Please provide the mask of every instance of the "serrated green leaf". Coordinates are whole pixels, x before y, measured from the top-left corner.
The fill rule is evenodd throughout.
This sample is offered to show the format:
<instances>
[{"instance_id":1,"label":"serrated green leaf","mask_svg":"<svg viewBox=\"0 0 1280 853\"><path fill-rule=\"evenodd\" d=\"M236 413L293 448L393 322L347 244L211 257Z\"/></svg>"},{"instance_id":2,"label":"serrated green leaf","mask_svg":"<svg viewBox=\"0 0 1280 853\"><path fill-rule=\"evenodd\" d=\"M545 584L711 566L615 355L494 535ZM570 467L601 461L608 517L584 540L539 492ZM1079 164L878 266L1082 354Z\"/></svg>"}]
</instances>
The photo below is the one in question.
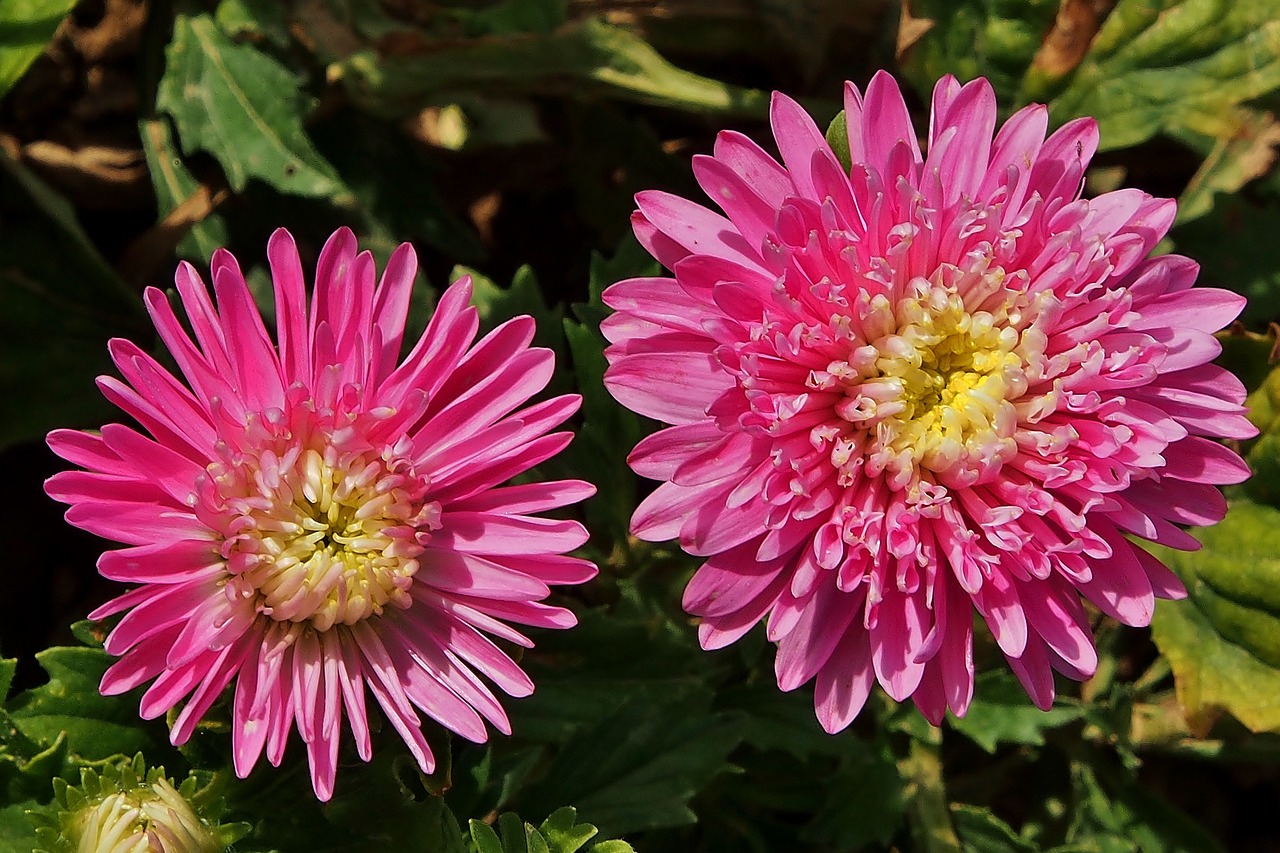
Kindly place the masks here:
<instances>
[{"instance_id":1,"label":"serrated green leaf","mask_svg":"<svg viewBox=\"0 0 1280 853\"><path fill-rule=\"evenodd\" d=\"M958 803L951 806L952 820L966 853L1039 853L1038 847L1022 838L1006 823L987 809Z\"/></svg>"},{"instance_id":2,"label":"serrated green leaf","mask_svg":"<svg viewBox=\"0 0 1280 853\"><path fill-rule=\"evenodd\" d=\"M1223 523L1194 532L1204 547L1195 552L1158 551L1158 556L1180 575L1189 592L1186 601L1158 601L1152 626L1154 639L1169 661L1175 676L1178 698L1194 729L1207 727L1218 710L1228 711L1253 731L1280 730L1280 560L1280 511L1247 501L1234 501Z\"/></svg>"},{"instance_id":3,"label":"serrated green leaf","mask_svg":"<svg viewBox=\"0 0 1280 853\"><path fill-rule=\"evenodd\" d=\"M0 7L0 66L0 99L2 99L41 53L52 38L61 23L75 6L78 0L7 0Z\"/></svg>"},{"instance_id":4,"label":"serrated green leaf","mask_svg":"<svg viewBox=\"0 0 1280 853\"><path fill-rule=\"evenodd\" d=\"M210 15L177 16L173 37L167 50L167 67L157 92L157 108L172 116L185 150L205 150L219 160L234 191L243 191L250 178L260 179L285 194L329 198L338 203L350 203L349 195L331 165L317 152L302 127L304 105L297 78L287 68L254 47L233 43L216 25Z\"/></svg>"},{"instance_id":5,"label":"serrated green leaf","mask_svg":"<svg viewBox=\"0 0 1280 853\"><path fill-rule=\"evenodd\" d=\"M1091 115L1098 120L1103 151L1133 146L1169 128L1192 126L1280 88L1280 21L1271 0L1121 0L1102 26L1088 53L1070 78L1070 84L1050 104L1059 121L1068 116Z\"/></svg>"},{"instance_id":6,"label":"serrated green leaf","mask_svg":"<svg viewBox=\"0 0 1280 853\"><path fill-rule=\"evenodd\" d=\"M595 843L587 849L588 853L637 853L629 842L619 839L611 839Z\"/></svg>"},{"instance_id":7,"label":"serrated green leaf","mask_svg":"<svg viewBox=\"0 0 1280 853\"><path fill-rule=\"evenodd\" d=\"M695 822L696 816L687 803L713 777L730 769L726 757L743 737L741 715L712 712L705 700L661 704L633 701L597 723L579 730L558 754L537 786L529 793L522 810L533 813L550 811L557 803L572 803L584 818L610 836Z\"/></svg>"},{"instance_id":8,"label":"serrated green leaf","mask_svg":"<svg viewBox=\"0 0 1280 853\"><path fill-rule=\"evenodd\" d=\"M17 695L8 705L12 718L23 734L44 746L52 745L65 734L71 752L86 761L104 760L118 754L131 755L142 752L155 760L170 754L162 724L139 720L135 700L128 697L104 697L97 691L102 675L111 661L106 653L95 649L71 647L53 647L37 654L36 658L50 676L49 683Z\"/></svg>"},{"instance_id":9,"label":"serrated green leaf","mask_svg":"<svg viewBox=\"0 0 1280 853\"><path fill-rule=\"evenodd\" d=\"M93 388L95 376L112 371L105 342L112 336L142 337L147 332L140 301L118 277L84 234L69 203L0 151L0 220L5 238L0 241L0 386L4 400L22 400L21 405L8 405L0 422L0 447L44 436L51 428L102 423L113 410Z\"/></svg>"},{"instance_id":10,"label":"serrated green leaf","mask_svg":"<svg viewBox=\"0 0 1280 853\"><path fill-rule=\"evenodd\" d=\"M546 839L554 853L574 853L599 833L596 827L589 824L577 822L577 813L575 808L566 806L556 810L539 826L539 831Z\"/></svg>"},{"instance_id":11,"label":"serrated green leaf","mask_svg":"<svg viewBox=\"0 0 1280 853\"><path fill-rule=\"evenodd\" d=\"M822 780L822 804L816 809L811 822L802 830L801 839L819 844L822 849L857 850L874 845L887 846L901 827L905 818L906 794L903 778L885 739L881 737L872 743L856 742L855 748L837 772ZM856 812L850 810L849 803L860 804Z\"/></svg>"},{"instance_id":12,"label":"serrated green leaf","mask_svg":"<svg viewBox=\"0 0 1280 853\"><path fill-rule=\"evenodd\" d=\"M1047 713L1035 707L1016 678L1004 670L992 670L980 674L975 680L974 698L965 716L950 719L951 726L971 739L989 753L994 753L999 744L1044 745L1044 731L1065 725L1084 717L1084 708L1059 701Z\"/></svg>"},{"instance_id":13,"label":"serrated green leaf","mask_svg":"<svg viewBox=\"0 0 1280 853\"><path fill-rule=\"evenodd\" d=\"M0 659L0 706L3 706L8 697L14 675L16 674L17 663L17 659Z\"/></svg>"}]
</instances>

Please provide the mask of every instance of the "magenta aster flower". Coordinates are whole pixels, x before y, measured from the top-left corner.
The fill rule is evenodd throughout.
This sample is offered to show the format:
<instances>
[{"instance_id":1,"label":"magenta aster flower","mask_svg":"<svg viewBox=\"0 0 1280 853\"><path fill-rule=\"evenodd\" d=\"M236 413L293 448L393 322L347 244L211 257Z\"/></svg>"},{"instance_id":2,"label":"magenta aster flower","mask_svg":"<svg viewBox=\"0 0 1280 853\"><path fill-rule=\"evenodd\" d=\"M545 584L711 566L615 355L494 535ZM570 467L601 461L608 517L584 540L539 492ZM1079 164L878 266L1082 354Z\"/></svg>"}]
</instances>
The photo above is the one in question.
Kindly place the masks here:
<instances>
[{"instance_id":1,"label":"magenta aster flower","mask_svg":"<svg viewBox=\"0 0 1280 853\"><path fill-rule=\"evenodd\" d=\"M535 515L582 500L595 490L581 480L500 485L559 452L572 435L551 431L577 409L581 399L570 394L520 409L551 378L554 356L530 345L535 323L527 315L510 320L472 346L479 324L467 278L444 292L430 324L407 358L398 361L417 259L409 244L398 247L376 287L374 261L346 228L334 233L320 255L310 307L295 241L281 228L268 244L277 313L277 345L273 345L234 258L223 249L211 260L216 307L194 267L180 265L175 281L195 339L188 337L163 292L149 288L145 302L185 384L133 343L115 339L109 349L125 381L102 377L102 392L146 430L110 423L98 433L58 430L48 437L54 452L87 470L57 473L45 486L52 497L69 504L69 523L128 546L102 555L100 572L136 587L90 614L94 620L124 613L106 640L106 651L121 657L102 678L102 693L117 694L151 681L141 701L141 716L153 719L186 700L172 725L172 741L181 745L223 690L234 681L233 747L235 771L245 777L263 752L278 766L294 726L305 742L316 795L332 795L344 712L361 759L371 758L366 687L426 773L435 762L421 729L421 714L474 742L487 739L486 723L507 734L510 724L489 683L514 697L530 694L533 683L489 637L532 646L510 623L555 629L575 624L572 612L542 603L552 584L580 584L596 573L591 562L563 555L588 539L580 523Z\"/></svg>"},{"instance_id":2,"label":"magenta aster flower","mask_svg":"<svg viewBox=\"0 0 1280 853\"><path fill-rule=\"evenodd\" d=\"M1252 436L1239 381L1210 362L1221 349L1211 333L1237 317L1244 300L1226 291L1192 287L1198 266L1179 255L1144 259L1173 221L1175 204L1132 189L1081 199L1082 174L1099 141L1094 120L1078 118L1045 139L1048 112L1039 104L1018 111L994 136L997 107L990 84L943 78L934 90L926 158L894 80L882 71L862 94L847 84L845 106L852 169L842 168L818 128L794 101L775 94L770 117L783 166L739 133L721 133L712 155L694 158L694 173L728 218L666 192L642 192L633 222L639 240L675 277L623 281L607 290L608 388L627 407L673 426L643 440L629 458L638 474L664 481L632 517L635 535L654 541L676 538L689 554L706 558L683 595L706 649L730 644L763 618L777 647L776 676L784 691L816 678L816 716L832 733L851 723L876 679L896 701L911 696L930 721L965 712L973 695L972 612L976 608L1037 706L1048 708L1054 696L1052 669L1079 680L1093 673L1097 659L1081 596L1124 623L1143 626L1152 616L1153 598L1185 594L1176 578L1126 534L1187 550L1198 545L1179 525L1214 524L1227 507L1215 484L1239 483L1249 472L1237 455L1209 438Z\"/></svg>"}]
</instances>

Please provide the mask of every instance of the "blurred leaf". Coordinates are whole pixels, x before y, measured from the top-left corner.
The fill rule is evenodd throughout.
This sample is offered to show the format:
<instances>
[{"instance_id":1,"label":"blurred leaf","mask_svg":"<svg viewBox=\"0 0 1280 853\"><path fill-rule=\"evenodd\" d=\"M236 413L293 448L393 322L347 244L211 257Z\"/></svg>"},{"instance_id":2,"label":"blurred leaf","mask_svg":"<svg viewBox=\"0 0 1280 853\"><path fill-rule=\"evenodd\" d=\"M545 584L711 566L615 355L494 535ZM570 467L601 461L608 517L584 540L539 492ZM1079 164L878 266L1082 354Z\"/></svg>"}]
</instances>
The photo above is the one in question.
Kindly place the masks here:
<instances>
[{"instance_id":1,"label":"blurred leaf","mask_svg":"<svg viewBox=\"0 0 1280 853\"><path fill-rule=\"evenodd\" d=\"M517 94L587 97L599 95L717 115L764 116L768 109L768 95L758 90L738 87L685 71L671 64L635 33L589 18L563 26L550 33L488 37L483 39L432 41L423 37L419 50L387 57L365 48L348 54L341 52L351 39L340 32L341 23L314 19L302 21L324 50L327 36L343 80L358 99L381 112L400 114L412 112L444 91L473 90L510 97Z\"/></svg>"},{"instance_id":2,"label":"blurred leaf","mask_svg":"<svg viewBox=\"0 0 1280 853\"><path fill-rule=\"evenodd\" d=\"M1172 135L1206 157L1178 199L1177 221L1182 224L1207 214L1213 207L1215 194L1234 193L1251 181L1267 173L1276 160L1276 146L1280 144L1280 122L1269 112L1241 108L1225 114L1217 126L1202 129L1172 128Z\"/></svg>"},{"instance_id":3,"label":"blurred leaf","mask_svg":"<svg viewBox=\"0 0 1280 853\"><path fill-rule=\"evenodd\" d=\"M1252 395L1246 404L1250 407L1249 417L1262 428L1255 418L1253 392L1260 388L1273 370L1270 360L1277 343L1274 330L1266 334L1253 333L1238 324L1216 335L1224 349L1215 362L1232 372ZM1275 381L1280 382L1280 377Z\"/></svg>"},{"instance_id":4,"label":"blurred leaf","mask_svg":"<svg viewBox=\"0 0 1280 853\"><path fill-rule=\"evenodd\" d=\"M263 39L279 47L287 46L290 40L287 17L287 5L274 0L219 0L214 17L219 27L230 36L240 38Z\"/></svg>"},{"instance_id":5,"label":"blurred leaf","mask_svg":"<svg viewBox=\"0 0 1280 853\"><path fill-rule=\"evenodd\" d=\"M878 742L869 744L857 740L858 748L836 773L824 779L822 786L822 804L816 808L811 821L802 831L801 836L804 840L818 844L821 849L858 850L872 845L887 846L898 832L905 818L906 796L904 781L885 738L879 738ZM859 804L856 811L849 808L851 803Z\"/></svg>"},{"instance_id":6,"label":"blurred leaf","mask_svg":"<svg viewBox=\"0 0 1280 853\"><path fill-rule=\"evenodd\" d=\"M477 853L577 853L591 839L599 833L595 826L577 822L575 808L564 807L555 811L537 828L511 813L502 814L497 821L498 829L477 820L470 820L471 840ZM614 840L593 844L587 853L634 853L628 843Z\"/></svg>"},{"instance_id":7,"label":"blurred leaf","mask_svg":"<svg viewBox=\"0 0 1280 853\"><path fill-rule=\"evenodd\" d=\"M960 803L951 805L952 820L966 853L1039 853L1038 847L1022 838L1006 823L987 809Z\"/></svg>"},{"instance_id":8,"label":"blurred leaf","mask_svg":"<svg viewBox=\"0 0 1280 853\"><path fill-rule=\"evenodd\" d=\"M36 802L19 802L0 807L0 849L15 851L24 851L37 849L41 842L36 834L34 825L26 814L27 810L37 806Z\"/></svg>"},{"instance_id":9,"label":"blurred leaf","mask_svg":"<svg viewBox=\"0 0 1280 853\"><path fill-rule=\"evenodd\" d=\"M0 7L0 99L2 99L42 52L53 37L59 26L75 6L78 0L6 0Z\"/></svg>"},{"instance_id":10,"label":"blurred leaf","mask_svg":"<svg viewBox=\"0 0 1280 853\"><path fill-rule=\"evenodd\" d=\"M583 424L574 443L566 450L565 463L576 474L597 485L598 493L584 505L588 525L597 535L607 533L614 547L626 544L629 531L630 517L638 501L638 480L626 462L627 455L652 426L616 402L604 387L603 378L607 365L603 352L606 340L599 334L599 323L611 312L600 298L605 288L617 281L637 276L656 274L657 268L634 240L626 239L612 261L595 254L592 259L589 303L573 305L573 312L582 322L566 319L564 325L578 390L583 396ZM607 544L596 541L597 548L607 549Z\"/></svg>"},{"instance_id":11,"label":"blurred leaf","mask_svg":"<svg viewBox=\"0 0 1280 853\"><path fill-rule=\"evenodd\" d=\"M0 422L0 447L39 437L58 426L85 426L103 421L113 410L94 389L94 377L111 370L105 342L114 335L145 336L140 302L110 268L83 233L68 202L0 152L0 285L0 396L23 404L7 406Z\"/></svg>"},{"instance_id":12,"label":"blurred leaf","mask_svg":"<svg viewBox=\"0 0 1280 853\"><path fill-rule=\"evenodd\" d=\"M469 36L502 35L525 33L549 33L566 21L568 0L504 0L495 4L478 9L449 9L452 16L464 25Z\"/></svg>"},{"instance_id":13,"label":"blurred leaf","mask_svg":"<svg viewBox=\"0 0 1280 853\"><path fill-rule=\"evenodd\" d=\"M716 775L731 769L726 759L742 738L741 715L712 712L707 699L660 703L631 701L612 714L576 732L561 749L538 784L527 793L521 808L527 813L549 813L559 803L572 803L583 817L608 834L617 835L696 822L696 815L687 803Z\"/></svg>"},{"instance_id":14,"label":"blurred leaf","mask_svg":"<svg viewBox=\"0 0 1280 853\"><path fill-rule=\"evenodd\" d=\"M1185 601L1158 601L1152 628L1156 643L1169 660L1176 679L1177 694L1193 730L1206 731L1220 711L1228 711L1253 731L1280 730L1280 511L1246 501L1234 501L1224 521L1214 527L1194 531L1205 547L1195 553L1158 549L1158 556L1180 575L1190 594Z\"/></svg>"},{"instance_id":15,"label":"blurred leaf","mask_svg":"<svg viewBox=\"0 0 1280 853\"><path fill-rule=\"evenodd\" d=\"M176 209L200 190L201 185L183 163L169 122L165 119L147 119L139 123L140 136L156 196L158 211L162 218ZM183 258L207 265L216 249L229 245L227 229L222 217L217 214L211 214L194 224L177 245L177 252Z\"/></svg>"},{"instance_id":16,"label":"blurred leaf","mask_svg":"<svg viewBox=\"0 0 1280 853\"><path fill-rule=\"evenodd\" d=\"M932 26L908 49L901 68L918 92L927 97L939 77L949 73L965 82L981 75L990 79L1003 106L1010 106L1024 76L1054 19L1060 0L911 0L909 7L913 18L932 22Z\"/></svg>"},{"instance_id":17,"label":"blurred leaf","mask_svg":"<svg viewBox=\"0 0 1280 853\"><path fill-rule=\"evenodd\" d=\"M204 149L219 160L234 191L242 192L250 178L258 178L286 194L332 198L340 204L347 194L332 166L317 153L302 127L305 105L294 73L252 46L236 44L223 34L208 15L177 16L173 39L167 50L167 68L158 90L157 107L174 118L182 144L187 150Z\"/></svg>"},{"instance_id":18,"label":"blurred leaf","mask_svg":"<svg viewBox=\"0 0 1280 853\"><path fill-rule=\"evenodd\" d=\"M975 680L974 698L965 716L948 720L951 727L964 734L989 753L994 753L1000 744L1043 745L1045 731L1065 725L1084 717L1083 707L1067 704L1062 699L1046 713L1035 707L1018 681L1011 673L1001 669L982 672Z\"/></svg>"},{"instance_id":19,"label":"blurred leaf","mask_svg":"<svg viewBox=\"0 0 1280 853\"><path fill-rule=\"evenodd\" d=\"M1104 853L1223 853L1222 848L1205 829L1180 810L1150 791L1134 783L1115 783L1106 787L1100 780L1097 767L1081 762L1073 765L1073 780L1077 788L1078 806L1068 841L1078 843L1082 849Z\"/></svg>"},{"instance_id":20,"label":"blurred leaf","mask_svg":"<svg viewBox=\"0 0 1280 853\"><path fill-rule=\"evenodd\" d=\"M513 727L525 740L558 744L572 737L575 732L617 712L625 702L656 705L693 700L710 701L707 669L711 661L697 646L692 633L640 608L653 606L647 603L629 604L625 601L611 611L601 607L579 613L579 624L572 631L541 635L536 649L526 654L523 663L539 688L511 709ZM639 599L632 584L625 584L622 591ZM578 804L569 799L553 805Z\"/></svg>"},{"instance_id":21,"label":"blurred leaf","mask_svg":"<svg viewBox=\"0 0 1280 853\"><path fill-rule=\"evenodd\" d=\"M171 753L161 723L139 721L135 702L128 697L107 697L99 694L98 685L111 659L106 653L95 649L72 647L53 647L37 654L36 658L50 676L49 683L17 695L8 706L14 722L24 735L43 746L52 746L65 734L70 751L81 759L95 761L121 754L131 755L144 751L156 763Z\"/></svg>"},{"instance_id":22,"label":"blurred leaf","mask_svg":"<svg viewBox=\"0 0 1280 853\"><path fill-rule=\"evenodd\" d=\"M1051 102L1051 110L1059 121L1078 115L1092 115L1098 120L1102 151L1137 145L1166 129L1199 125L1229 113L1238 104L1266 95L1280 87L1280 23L1273 0L1121 0L1111 13L1064 91Z\"/></svg>"},{"instance_id":23,"label":"blurred leaf","mask_svg":"<svg viewBox=\"0 0 1280 853\"><path fill-rule=\"evenodd\" d=\"M1198 281L1207 286L1224 287L1247 297L1248 301L1240 319L1252 327L1280 319L1280 254L1273 249L1280 215L1280 200L1269 198L1256 203L1238 194L1218 197L1211 213L1174 229L1171 235L1179 253L1193 257L1203 265Z\"/></svg>"},{"instance_id":24,"label":"blurred leaf","mask_svg":"<svg viewBox=\"0 0 1280 853\"><path fill-rule=\"evenodd\" d=\"M448 253L448 257L466 262L475 262L485 258L485 250L476 233L449 210L436 185L435 176L441 168L423 155L422 147L412 142L401 128L350 108L336 112L312 128L312 138L355 197L366 219L366 231L375 232L391 248L406 240L421 241Z\"/></svg>"}]
</instances>

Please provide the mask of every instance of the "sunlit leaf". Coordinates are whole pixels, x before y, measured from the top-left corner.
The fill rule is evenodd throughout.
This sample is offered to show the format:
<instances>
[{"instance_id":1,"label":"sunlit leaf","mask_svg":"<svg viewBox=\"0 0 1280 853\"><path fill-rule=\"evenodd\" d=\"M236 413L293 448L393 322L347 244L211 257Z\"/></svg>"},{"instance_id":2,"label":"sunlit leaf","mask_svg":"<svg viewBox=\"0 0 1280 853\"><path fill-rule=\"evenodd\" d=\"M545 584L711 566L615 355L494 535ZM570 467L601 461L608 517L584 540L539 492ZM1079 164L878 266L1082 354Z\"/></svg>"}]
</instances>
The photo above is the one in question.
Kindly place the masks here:
<instances>
[{"instance_id":1,"label":"sunlit leaf","mask_svg":"<svg viewBox=\"0 0 1280 853\"><path fill-rule=\"evenodd\" d=\"M0 95L2 99L41 53L63 20L76 5L77 0L6 0L0 7Z\"/></svg>"},{"instance_id":2,"label":"sunlit leaf","mask_svg":"<svg viewBox=\"0 0 1280 853\"><path fill-rule=\"evenodd\" d=\"M264 181L285 194L333 198L346 193L333 167L315 150L301 123L307 108L295 74L253 46L234 43L222 32L208 15L178 16L175 21L174 37L167 51L167 67L157 94L157 107L174 118L185 151L204 150L216 157L222 166L233 189L241 192L251 178Z\"/></svg>"},{"instance_id":3,"label":"sunlit leaf","mask_svg":"<svg viewBox=\"0 0 1280 853\"><path fill-rule=\"evenodd\" d=\"M1167 656L1175 674L1178 698L1194 729L1204 729L1224 710L1254 731L1280 730L1280 556L1280 511L1247 501L1233 502L1225 520L1217 526L1195 531L1204 548L1193 553L1160 549L1160 557L1181 576L1190 593L1185 601L1158 601L1152 633L1162 652Z\"/></svg>"}]
</instances>

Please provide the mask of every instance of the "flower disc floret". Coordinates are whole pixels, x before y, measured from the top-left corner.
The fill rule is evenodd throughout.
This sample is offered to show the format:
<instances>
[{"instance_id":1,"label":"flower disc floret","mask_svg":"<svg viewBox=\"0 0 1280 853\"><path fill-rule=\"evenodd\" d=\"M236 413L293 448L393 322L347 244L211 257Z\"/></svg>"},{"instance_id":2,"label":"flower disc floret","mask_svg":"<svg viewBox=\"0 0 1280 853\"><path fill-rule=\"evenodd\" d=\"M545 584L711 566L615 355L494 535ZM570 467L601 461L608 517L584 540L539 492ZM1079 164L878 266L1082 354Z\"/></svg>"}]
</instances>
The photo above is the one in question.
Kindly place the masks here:
<instances>
[{"instance_id":1,"label":"flower disc floret","mask_svg":"<svg viewBox=\"0 0 1280 853\"><path fill-rule=\"evenodd\" d=\"M989 83L943 78L934 89L926 150L922 151L897 84L880 72L864 92L845 86L845 118L850 164L842 165L810 117L792 100L776 93L770 115L781 164L740 133L720 133L712 156L694 157L694 176L726 215L664 192L641 192L633 222L637 238L673 275L618 282L603 295L615 312L601 327L610 341L605 385L623 405L671 426L641 441L629 458L636 472L662 482L631 518L635 534L650 541L676 538L688 553L706 558L683 595L707 649L732 643L761 621L777 647L776 676L785 691L814 679L817 717L830 732L850 724L876 681L897 701L911 696L930 721L967 710L973 691L972 614L976 610L1037 705L1053 702L1053 671L1081 680L1098 662L1081 597L1128 625L1148 623L1155 598L1185 595L1177 579L1129 536L1177 548L1198 547L1183 526L1217 522L1227 507L1217 485L1241 482L1249 470L1232 450L1210 439L1251 437L1239 381L1211 362L1221 349L1212 333L1232 321L1244 304L1234 293L1193 286L1197 265L1179 256L1146 257L1173 222L1174 203L1131 189L1082 199L1084 170L1099 141L1092 119L1071 120L1050 136L1044 106L1024 107L996 132L996 101Z\"/></svg>"}]
</instances>

